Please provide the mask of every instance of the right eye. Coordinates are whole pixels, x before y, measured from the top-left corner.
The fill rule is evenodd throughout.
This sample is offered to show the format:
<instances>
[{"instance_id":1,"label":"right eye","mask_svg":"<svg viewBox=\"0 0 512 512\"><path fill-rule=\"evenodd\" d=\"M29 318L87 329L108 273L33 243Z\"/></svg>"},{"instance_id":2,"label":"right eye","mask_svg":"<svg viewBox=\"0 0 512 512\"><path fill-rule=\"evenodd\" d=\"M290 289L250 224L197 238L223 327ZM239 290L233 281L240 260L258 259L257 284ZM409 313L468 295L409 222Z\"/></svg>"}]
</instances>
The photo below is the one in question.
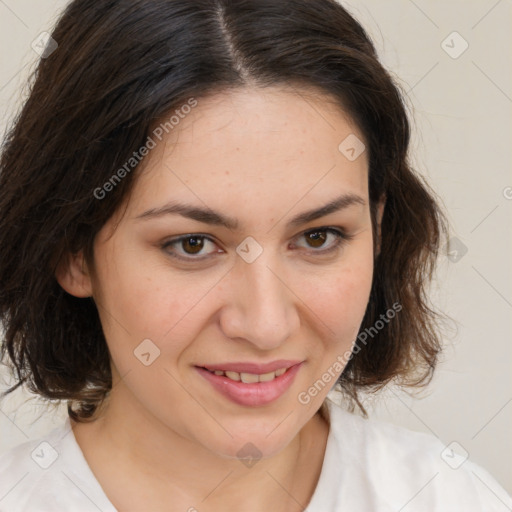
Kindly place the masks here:
<instances>
[{"instance_id":1,"label":"right eye","mask_svg":"<svg viewBox=\"0 0 512 512\"><path fill-rule=\"evenodd\" d=\"M177 237L176 237L165 242L162 247L171 257L179 259L191 261L198 260L203 260L210 257L210 255L221 252L221 250L212 250L208 252L203 250L210 244L214 246L215 244L212 239L205 235L195 234L189 234ZM199 255L199 257L194 257L195 255Z\"/></svg>"}]
</instances>

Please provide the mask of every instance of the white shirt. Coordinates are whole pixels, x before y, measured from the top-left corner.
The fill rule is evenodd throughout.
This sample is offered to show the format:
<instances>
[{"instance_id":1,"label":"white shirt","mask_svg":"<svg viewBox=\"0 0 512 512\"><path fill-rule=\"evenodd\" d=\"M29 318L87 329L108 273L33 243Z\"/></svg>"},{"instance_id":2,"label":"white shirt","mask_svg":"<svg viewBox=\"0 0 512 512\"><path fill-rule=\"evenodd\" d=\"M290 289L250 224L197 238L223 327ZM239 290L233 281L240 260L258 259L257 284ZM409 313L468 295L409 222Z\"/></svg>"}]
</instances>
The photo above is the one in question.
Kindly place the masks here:
<instances>
[{"instance_id":1,"label":"white shirt","mask_svg":"<svg viewBox=\"0 0 512 512\"><path fill-rule=\"evenodd\" d=\"M312 499L305 510L309 512L503 512L512 510L512 500L498 483L482 468L447 448L435 437L382 422L366 419L348 412L328 400L331 423L321 474ZM63 426L55 429L41 439L25 442L0 456L0 512L117 512L91 471L75 438L68 418Z\"/></svg>"}]
</instances>

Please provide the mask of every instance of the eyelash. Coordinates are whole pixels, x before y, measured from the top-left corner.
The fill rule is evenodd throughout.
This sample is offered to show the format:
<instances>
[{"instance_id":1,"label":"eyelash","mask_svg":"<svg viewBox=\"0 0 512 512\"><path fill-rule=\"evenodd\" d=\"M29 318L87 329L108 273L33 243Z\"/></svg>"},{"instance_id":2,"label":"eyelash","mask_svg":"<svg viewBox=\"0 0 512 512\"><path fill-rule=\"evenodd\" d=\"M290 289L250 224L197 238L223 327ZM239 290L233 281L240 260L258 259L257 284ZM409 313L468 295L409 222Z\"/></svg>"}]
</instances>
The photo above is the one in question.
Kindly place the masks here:
<instances>
[{"instance_id":1,"label":"eyelash","mask_svg":"<svg viewBox=\"0 0 512 512\"><path fill-rule=\"evenodd\" d=\"M338 249L353 238L354 235L350 235L341 229L328 226L310 229L300 234L297 238L319 232L324 232L335 235L337 237L337 241L327 249L312 250L306 251L311 254L318 255L325 255ZM167 250L171 246L177 245L186 240L194 238L196 239L207 240L213 243L215 243L210 236L199 234L187 234L169 240L162 244L162 248L172 258L188 262L192 262L203 261L212 257L208 255L200 257L186 257L180 256ZM217 251L211 254L218 254Z\"/></svg>"}]
</instances>

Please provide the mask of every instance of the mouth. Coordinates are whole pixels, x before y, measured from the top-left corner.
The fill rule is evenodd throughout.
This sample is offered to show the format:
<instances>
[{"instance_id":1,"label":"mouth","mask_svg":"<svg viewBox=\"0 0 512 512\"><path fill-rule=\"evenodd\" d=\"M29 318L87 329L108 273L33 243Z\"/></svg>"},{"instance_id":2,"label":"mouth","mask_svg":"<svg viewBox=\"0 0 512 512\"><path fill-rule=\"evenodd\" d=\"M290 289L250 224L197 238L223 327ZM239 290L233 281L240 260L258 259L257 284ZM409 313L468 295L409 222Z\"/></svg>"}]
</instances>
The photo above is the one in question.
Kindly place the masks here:
<instances>
[{"instance_id":1,"label":"mouth","mask_svg":"<svg viewBox=\"0 0 512 512\"><path fill-rule=\"evenodd\" d=\"M229 379L236 382L241 382L247 384L255 383L260 382L270 382L284 374L289 368L281 368L275 371L262 374L258 374L245 372L228 371L218 370L209 370L205 367L204 369L217 376L224 376Z\"/></svg>"},{"instance_id":2,"label":"mouth","mask_svg":"<svg viewBox=\"0 0 512 512\"><path fill-rule=\"evenodd\" d=\"M250 406L262 406L270 403L281 397L290 387L297 373L302 365L302 361L277 361L272 363L261 365L249 363L230 363L195 367L198 372L211 384L214 389L226 398L239 405Z\"/></svg>"}]
</instances>

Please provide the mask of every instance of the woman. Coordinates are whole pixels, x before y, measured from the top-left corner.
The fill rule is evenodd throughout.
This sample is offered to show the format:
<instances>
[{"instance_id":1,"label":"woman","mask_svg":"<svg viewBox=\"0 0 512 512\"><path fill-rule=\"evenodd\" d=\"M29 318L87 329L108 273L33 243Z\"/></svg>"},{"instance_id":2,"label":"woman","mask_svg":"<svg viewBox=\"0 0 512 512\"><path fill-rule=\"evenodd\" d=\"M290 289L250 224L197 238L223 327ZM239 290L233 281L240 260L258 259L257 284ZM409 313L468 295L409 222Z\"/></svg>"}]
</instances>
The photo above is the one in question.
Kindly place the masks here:
<instances>
[{"instance_id":1,"label":"woman","mask_svg":"<svg viewBox=\"0 0 512 512\"><path fill-rule=\"evenodd\" d=\"M6 140L0 168L0 310L6 330L1 352L19 381L7 393L24 383L45 399L68 401L69 421L41 440L23 444L1 457L0 510L207 511L469 510L502 510L510 498L486 472L467 460L456 472L440 458L444 446L435 438L367 420L334 404L326 395L335 387L343 391L345 409L361 407L360 392L377 390L393 380L410 385L424 385L432 375L440 348L435 316L425 296L446 224L432 193L408 165L409 126L401 97L361 26L335 1L160 0L74 1L62 15L37 71L31 94Z\"/></svg>"}]
</instances>

